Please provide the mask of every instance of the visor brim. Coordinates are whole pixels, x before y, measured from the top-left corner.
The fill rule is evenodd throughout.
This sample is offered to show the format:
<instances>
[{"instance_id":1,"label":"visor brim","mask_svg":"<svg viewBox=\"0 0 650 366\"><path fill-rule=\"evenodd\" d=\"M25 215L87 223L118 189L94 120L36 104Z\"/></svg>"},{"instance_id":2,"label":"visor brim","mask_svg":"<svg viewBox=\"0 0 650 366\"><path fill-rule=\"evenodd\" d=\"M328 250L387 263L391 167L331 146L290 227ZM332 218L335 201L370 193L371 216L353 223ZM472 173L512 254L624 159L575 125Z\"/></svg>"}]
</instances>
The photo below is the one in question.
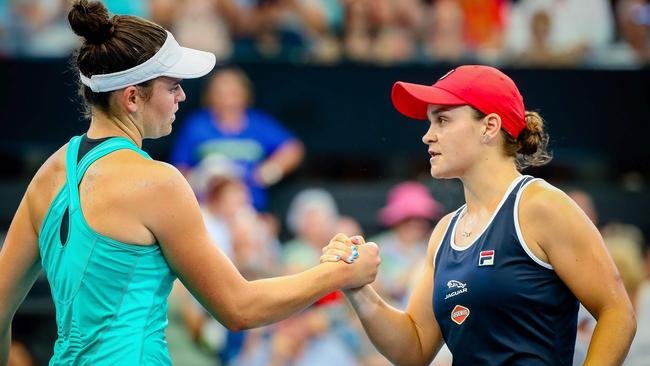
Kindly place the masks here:
<instances>
[{"instance_id":1,"label":"visor brim","mask_svg":"<svg viewBox=\"0 0 650 366\"><path fill-rule=\"evenodd\" d=\"M429 104L438 105L463 105L468 103L453 94L435 86L429 86L397 81L392 88L391 97L393 104L398 111L407 117L420 120L427 120L427 108Z\"/></svg>"},{"instance_id":2,"label":"visor brim","mask_svg":"<svg viewBox=\"0 0 650 366\"><path fill-rule=\"evenodd\" d=\"M169 69L162 73L165 76L182 79L189 79L202 77L210 72L214 67L216 63L216 59L215 55L209 52L202 51L185 47L181 47L182 51L182 55L178 62Z\"/></svg>"}]
</instances>

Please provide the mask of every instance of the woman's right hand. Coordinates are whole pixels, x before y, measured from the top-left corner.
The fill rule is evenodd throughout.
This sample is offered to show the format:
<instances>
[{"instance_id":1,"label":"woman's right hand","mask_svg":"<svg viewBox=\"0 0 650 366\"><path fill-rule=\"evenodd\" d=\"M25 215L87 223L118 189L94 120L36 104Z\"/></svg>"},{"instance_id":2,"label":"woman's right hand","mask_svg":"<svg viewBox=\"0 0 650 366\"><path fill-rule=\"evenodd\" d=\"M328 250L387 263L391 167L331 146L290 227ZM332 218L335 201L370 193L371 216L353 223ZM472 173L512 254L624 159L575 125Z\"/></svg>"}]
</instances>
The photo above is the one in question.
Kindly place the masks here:
<instances>
[{"instance_id":1,"label":"woman's right hand","mask_svg":"<svg viewBox=\"0 0 650 366\"><path fill-rule=\"evenodd\" d=\"M374 282L377 273L378 267L381 261L377 245L372 242L366 244L362 236L357 236L348 238L345 234L339 233L323 248L323 253L320 259L320 263L342 261L348 264L354 264L350 266L346 266L346 270L351 273L342 289L355 289Z\"/></svg>"}]
</instances>

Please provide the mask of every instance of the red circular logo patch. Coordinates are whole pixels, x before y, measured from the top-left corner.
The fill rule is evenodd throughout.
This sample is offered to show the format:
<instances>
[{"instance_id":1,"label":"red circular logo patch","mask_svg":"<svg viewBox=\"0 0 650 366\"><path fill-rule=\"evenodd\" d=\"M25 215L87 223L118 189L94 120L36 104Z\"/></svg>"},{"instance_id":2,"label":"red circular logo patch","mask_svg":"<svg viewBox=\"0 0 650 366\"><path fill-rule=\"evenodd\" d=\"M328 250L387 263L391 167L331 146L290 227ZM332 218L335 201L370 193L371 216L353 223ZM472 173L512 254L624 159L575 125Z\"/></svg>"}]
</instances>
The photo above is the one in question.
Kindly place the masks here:
<instances>
[{"instance_id":1,"label":"red circular logo patch","mask_svg":"<svg viewBox=\"0 0 650 366\"><path fill-rule=\"evenodd\" d=\"M452 322L453 320L456 324L460 325L466 320L470 313L469 309L465 307L460 305L456 305L452 311L451 316Z\"/></svg>"}]
</instances>

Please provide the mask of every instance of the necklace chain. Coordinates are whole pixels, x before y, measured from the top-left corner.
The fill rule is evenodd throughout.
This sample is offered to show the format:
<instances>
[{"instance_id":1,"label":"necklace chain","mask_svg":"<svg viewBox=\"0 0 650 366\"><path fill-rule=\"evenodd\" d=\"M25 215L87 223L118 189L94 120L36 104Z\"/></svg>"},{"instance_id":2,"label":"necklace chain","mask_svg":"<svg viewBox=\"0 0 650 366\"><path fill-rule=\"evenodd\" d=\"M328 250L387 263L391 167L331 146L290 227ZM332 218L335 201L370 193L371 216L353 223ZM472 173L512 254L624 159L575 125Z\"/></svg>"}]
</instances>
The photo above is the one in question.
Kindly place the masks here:
<instances>
[{"instance_id":1,"label":"necklace chain","mask_svg":"<svg viewBox=\"0 0 650 366\"><path fill-rule=\"evenodd\" d=\"M461 231L461 236L465 238L467 238L471 236L472 232L472 230L467 230L467 212L465 212L465 214L463 216L463 225Z\"/></svg>"}]
</instances>

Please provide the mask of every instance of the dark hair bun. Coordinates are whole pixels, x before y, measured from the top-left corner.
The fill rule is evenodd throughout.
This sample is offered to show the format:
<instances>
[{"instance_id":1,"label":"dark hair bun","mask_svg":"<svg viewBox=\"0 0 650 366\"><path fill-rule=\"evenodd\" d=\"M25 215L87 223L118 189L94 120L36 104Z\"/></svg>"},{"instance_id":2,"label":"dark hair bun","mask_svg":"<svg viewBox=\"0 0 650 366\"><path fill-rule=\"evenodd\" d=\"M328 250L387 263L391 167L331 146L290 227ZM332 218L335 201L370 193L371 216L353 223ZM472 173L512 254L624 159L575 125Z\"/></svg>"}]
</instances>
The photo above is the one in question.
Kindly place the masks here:
<instances>
[{"instance_id":1,"label":"dark hair bun","mask_svg":"<svg viewBox=\"0 0 650 366\"><path fill-rule=\"evenodd\" d=\"M521 147L519 152L525 155L534 155L538 150L539 146L543 144L545 139L544 122L543 118L536 112L526 111L525 116L526 124L526 128L520 132L521 134L518 139Z\"/></svg>"},{"instance_id":2,"label":"dark hair bun","mask_svg":"<svg viewBox=\"0 0 650 366\"><path fill-rule=\"evenodd\" d=\"M75 1L68 15L68 20L74 33L86 39L86 42L92 44L102 44L112 36L114 28L107 9L101 2L97 1L88 2L87 0Z\"/></svg>"},{"instance_id":3,"label":"dark hair bun","mask_svg":"<svg viewBox=\"0 0 650 366\"><path fill-rule=\"evenodd\" d=\"M521 169L531 166L541 166L550 162L552 158L552 154L547 150L549 141L549 135L545 131L545 123L543 118L537 112L525 111L526 127L517 139L518 146L517 155L517 167Z\"/></svg>"}]
</instances>

